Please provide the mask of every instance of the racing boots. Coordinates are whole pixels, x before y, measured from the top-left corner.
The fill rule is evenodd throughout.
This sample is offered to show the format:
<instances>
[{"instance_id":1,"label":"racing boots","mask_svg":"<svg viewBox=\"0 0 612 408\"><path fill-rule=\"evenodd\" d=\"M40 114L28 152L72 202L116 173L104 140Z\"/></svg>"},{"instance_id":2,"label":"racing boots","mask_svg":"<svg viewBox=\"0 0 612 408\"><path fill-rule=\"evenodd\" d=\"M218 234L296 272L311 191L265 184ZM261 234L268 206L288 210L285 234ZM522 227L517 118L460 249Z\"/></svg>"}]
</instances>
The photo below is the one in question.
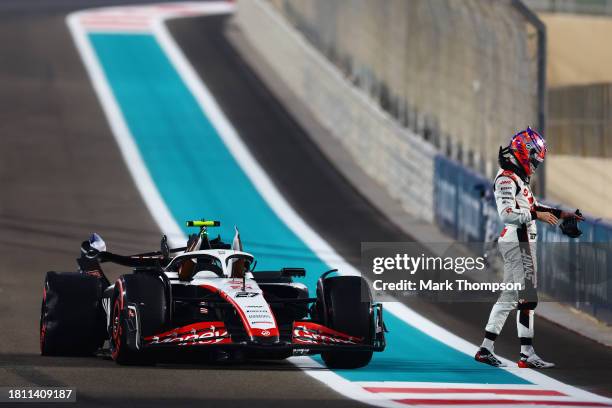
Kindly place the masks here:
<instances>
[{"instance_id":1,"label":"racing boots","mask_svg":"<svg viewBox=\"0 0 612 408\"><path fill-rule=\"evenodd\" d=\"M474 357L476 361L483 363L488 364L495 367L504 367L507 365L501 361L490 351L487 348L481 347L478 351Z\"/></svg>"},{"instance_id":2,"label":"racing boots","mask_svg":"<svg viewBox=\"0 0 612 408\"><path fill-rule=\"evenodd\" d=\"M517 364L519 368L529 368L542 369L551 368L555 366L555 364L550 362L545 361L534 352L528 355L521 353L520 358Z\"/></svg>"}]
</instances>

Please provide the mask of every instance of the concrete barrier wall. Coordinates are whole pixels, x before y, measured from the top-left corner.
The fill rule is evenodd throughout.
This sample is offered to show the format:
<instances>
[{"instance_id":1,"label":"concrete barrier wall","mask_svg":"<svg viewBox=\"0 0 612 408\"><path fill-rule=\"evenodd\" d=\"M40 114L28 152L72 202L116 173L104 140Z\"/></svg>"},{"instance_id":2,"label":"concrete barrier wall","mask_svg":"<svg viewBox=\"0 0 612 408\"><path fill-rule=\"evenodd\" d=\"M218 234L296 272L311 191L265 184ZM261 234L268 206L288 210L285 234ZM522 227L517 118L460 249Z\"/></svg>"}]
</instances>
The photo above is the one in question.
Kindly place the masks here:
<instances>
[{"instance_id":1,"label":"concrete barrier wall","mask_svg":"<svg viewBox=\"0 0 612 408\"><path fill-rule=\"evenodd\" d=\"M415 132L447 154L477 171L493 176L496 167L498 147L519 130L529 125L542 130L543 118L538 117L538 109L543 109L543 78L538 76L543 66L543 46L538 29L533 25L537 19L519 0L435 0L346 0L265 0L314 47L340 70L365 94L399 123Z\"/></svg>"},{"instance_id":2,"label":"concrete barrier wall","mask_svg":"<svg viewBox=\"0 0 612 408\"><path fill-rule=\"evenodd\" d=\"M433 221L433 185L435 148L418 136L401 126L356 88L339 70L308 43L295 29L288 25L268 2L260 0L240 0L236 20L253 45L294 93L306 103L320 123L327 127L332 135L339 140L365 172L383 186L410 213L429 222Z\"/></svg>"}]
</instances>

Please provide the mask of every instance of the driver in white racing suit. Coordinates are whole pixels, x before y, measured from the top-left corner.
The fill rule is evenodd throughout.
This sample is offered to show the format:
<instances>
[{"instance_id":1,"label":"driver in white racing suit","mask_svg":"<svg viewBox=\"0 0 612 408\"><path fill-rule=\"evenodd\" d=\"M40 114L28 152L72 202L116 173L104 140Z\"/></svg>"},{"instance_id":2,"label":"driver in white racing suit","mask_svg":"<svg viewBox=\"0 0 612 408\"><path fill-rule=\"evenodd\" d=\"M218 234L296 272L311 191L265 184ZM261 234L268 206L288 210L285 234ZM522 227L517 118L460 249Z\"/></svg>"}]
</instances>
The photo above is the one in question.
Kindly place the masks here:
<instances>
[{"instance_id":1,"label":"driver in white racing suit","mask_svg":"<svg viewBox=\"0 0 612 408\"><path fill-rule=\"evenodd\" d=\"M504 290L492 309L486 326L484 341L475 356L477 361L495 366L505 366L494 354L494 342L501 331L510 312L517 309L517 329L520 340L521 348L518 366L524 368L551 368L554 364L543 360L535 352L533 347L534 327L534 310L537 304L537 267L535 245L537 235L536 220L553 225L557 224L560 218L576 217L575 214L542 205L533 196L529 182L539 164L543 162L547 150L546 143L542 136L529 128L514 135L509 146L500 150L499 161L501 167L494 180L494 194L498 213L505 225L498 240L499 249L504 262L504 283L521 283L522 290Z\"/></svg>"}]
</instances>

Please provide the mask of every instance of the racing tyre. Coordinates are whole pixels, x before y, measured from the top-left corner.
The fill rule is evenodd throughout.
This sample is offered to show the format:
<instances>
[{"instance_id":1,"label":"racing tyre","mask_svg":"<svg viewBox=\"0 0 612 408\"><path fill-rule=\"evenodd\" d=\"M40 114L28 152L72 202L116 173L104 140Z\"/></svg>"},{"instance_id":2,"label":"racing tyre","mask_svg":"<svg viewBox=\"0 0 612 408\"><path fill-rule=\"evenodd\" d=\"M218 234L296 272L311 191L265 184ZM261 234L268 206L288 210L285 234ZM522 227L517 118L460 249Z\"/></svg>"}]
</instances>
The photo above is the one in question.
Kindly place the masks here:
<instances>
[{"instance_id":1,"label":"racing tyre","mask_svg":"<svg viewBox=\"0 0 612 408\"><path fill-rule=\"evenodd\" d=\"M60 273L51 271L47 272L44 285L39 330L40 328L40 345L41 355L91 355L102 346L106 338L106 334L104 313L100 303L101 295L106 285L100 278L76 272L68 272Z\"/></svg>"},{"instance_id":2,"label":"racing tyre","mask_svg":"<svg viewBox=\"0 0 612 408\"><path fill-rule=\"evenodd\" d=\"M367 284L360 276L336 276L322 280L322 287L317 288L317 298L325 297L324 301L318 300L317 305L324 323L330 328L356 337L363 337L366 344L371 344L372 339L371 308L372 300ZM346 369L359 368L367 365L371 360L374 351L325 351L320 354L327 367L338 369Z\"/></svg>"},{"instance_id":3,"label":"racing tyre","mask_svg":"<svg viewBox=\"0 0 612 408\"><path fill-rule=\"evenodd\" d=\"M115 284L115 289L111 301L111 315L109 329L111 356L120 365L145 365L154 363L153 356L140 348L139 342L142 338L161 332L166 325L168 309L163 281L155 277L143 274L121 276ZM134 317L137 312L137 319Z\"/></svg>"}]
</instances>

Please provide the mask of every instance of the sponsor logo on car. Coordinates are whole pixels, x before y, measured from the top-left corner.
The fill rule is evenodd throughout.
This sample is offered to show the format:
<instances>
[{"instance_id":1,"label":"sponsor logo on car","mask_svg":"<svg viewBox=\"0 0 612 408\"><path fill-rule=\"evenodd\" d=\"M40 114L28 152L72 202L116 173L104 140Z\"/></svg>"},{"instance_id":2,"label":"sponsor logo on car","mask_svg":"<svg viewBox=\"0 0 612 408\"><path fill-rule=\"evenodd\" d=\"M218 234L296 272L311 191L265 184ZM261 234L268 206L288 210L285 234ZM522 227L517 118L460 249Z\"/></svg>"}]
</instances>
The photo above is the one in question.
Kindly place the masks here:
<instances>
[{"instance_id":1,"label":"sponsor logo on car","mask_svg":"<svg viewBox=\"0 0 612 408\"><path fill-rule=\"evenodd\" d=\"M232 289L242 289L243 287L242 281L238 282L240 283L230 283L229 286ZM248 290L252 290L253 288L252 286L247 284L248 285L244 285L244 289Z\"/></svg>"},{"instance_id":2,"label":"sponsor logo on car","mask_svg":"<svg viewBox=\"0 0 612 408\"><path fill-rule=\"evenodd\" d=\"M294 326L293 333L293 339L294 343L315 344L358 344L362 343L362 339L343 334L318 325L317 328L310 328L305 325L303 326Z\"/></svg>"},{"instance_id":3,"label":"sponsor logo on car","mask_svg":"<svg viewBox=\"0 0 612 408\"><path fill-rule=\"evenodd\" d=\"M269 314L259 313L255 314L253 313L248 313L247 316L250 319L266 319L270 317L270 315Z\"/></svg>"},{"instance_id":4,"label":"sponsor logo on car","mask_svg":"<svg viewBox=\"0 0 612 408\"><path fill-rule=\"evenodd\" d=\"M86 272L87 275L92 276L97 278L101 278L102 276L101 272L98 270L91 270Z\"/></svg>"},{"instance_id":5,"label":"sponsor logo on car","mask_svg":"<svg viewBox=\"0 0 612 408\"><path fill-rule=\"evenodd\" d=\"M259 293L255 292L237 292L235 295L236 298L250 298L255 297L259 295Z\"/></svg>"},{"instance_id":6,"label":"sponsor logo on car","mask_svg":"<svg viewBox=\"0 0 612 408\"><path fill-rule=\"evenodd\" d=\"M148 337L144 340L147 340L149 345L162 344L176 344L180 346L189 345L198 345L221 344L231 343L231 338L225 327L221 327L209 326L211 327L199 329L193 328L188 332L179 332L180 329L162 334Z\"/></svg>"}]
</instances>

